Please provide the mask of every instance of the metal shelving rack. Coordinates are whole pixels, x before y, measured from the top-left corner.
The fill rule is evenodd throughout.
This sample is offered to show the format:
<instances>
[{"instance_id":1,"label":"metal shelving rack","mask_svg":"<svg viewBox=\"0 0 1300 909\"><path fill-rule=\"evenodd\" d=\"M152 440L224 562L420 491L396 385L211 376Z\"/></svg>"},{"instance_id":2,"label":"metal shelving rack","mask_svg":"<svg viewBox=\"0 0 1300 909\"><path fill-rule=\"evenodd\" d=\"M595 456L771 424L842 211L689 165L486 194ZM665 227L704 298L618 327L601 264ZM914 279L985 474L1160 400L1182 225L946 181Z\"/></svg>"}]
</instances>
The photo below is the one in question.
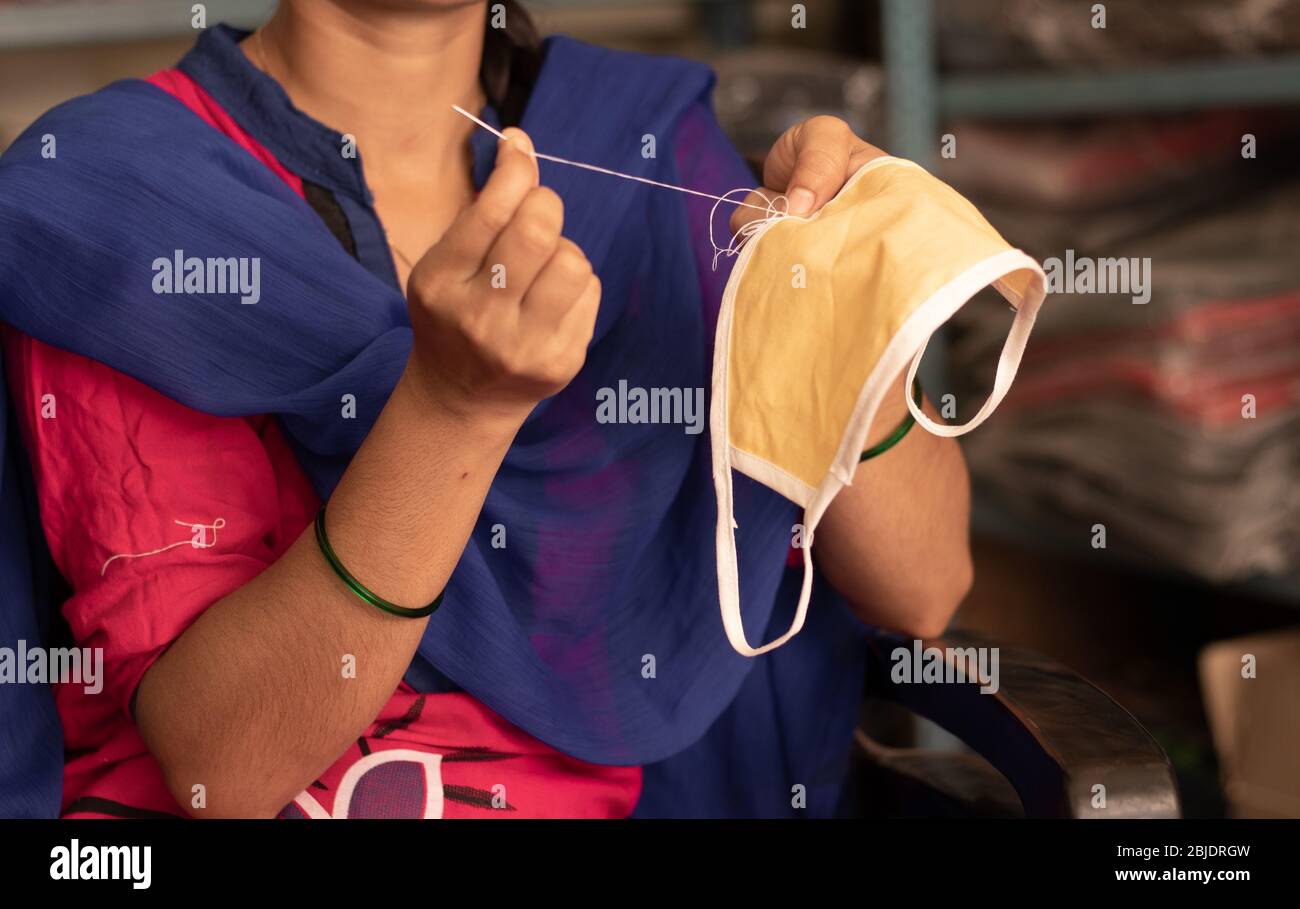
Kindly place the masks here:
<instances>
[{"instance_id":1,"label":"metal shelving rack","mask_svg":"<svg viewBox=\"0 0 1300 909\"><path fill-rule=\"evenodd\" d=\"M934 0L881 0L891 151L929 165L935 160L943 120L956 117L1018 118L1144 112L1164 112L1232 105L1264 105L1300 103L1300 54L1250 61L1212 60L1146 68L1088 73L1020 73L942 76L938 70L934 39Z\"/></svg>"},{"instance_id":2,"label":"metal shelving rack","mask_svg":"<svg viewBox=\"0 0 1300 909\"><path fill-rule=\"evenodd\" d=\"M1300 104L1300 54L1251 61L1215 60L1089 73L1016 72L992 75L941 75L934 40L934 0L881 0L882 28L890 151L933 168L945 119L965 117L1016 119L1086 115L1175 112L1224 106ZM1027 548L1062 553L1078 549L1063 539L1059 529L1044 527L1010 514L996 502L978 499L974 504L973 522L980 531ZM1300 606L1300 577L1267 577L1223 586L1224 592L1247 594ZM947 361L941 331L925 357L936 388L945 387ZM1111 558L1109 564L1178 577L1177 572Z\"/></svg>"}]
</instances>

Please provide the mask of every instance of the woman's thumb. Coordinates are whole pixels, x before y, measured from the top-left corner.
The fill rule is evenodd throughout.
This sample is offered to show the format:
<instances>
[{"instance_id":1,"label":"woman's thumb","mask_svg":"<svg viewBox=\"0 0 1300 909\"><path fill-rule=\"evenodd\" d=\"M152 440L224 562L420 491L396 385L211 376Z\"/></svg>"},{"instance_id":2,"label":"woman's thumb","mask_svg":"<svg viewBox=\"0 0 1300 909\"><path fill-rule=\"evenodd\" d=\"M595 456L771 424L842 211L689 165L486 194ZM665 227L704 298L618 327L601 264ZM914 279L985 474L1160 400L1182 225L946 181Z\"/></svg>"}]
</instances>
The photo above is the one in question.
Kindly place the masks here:
<instances>
[{"instance_id":1,"label":"woman's thumb","mask_svg":"<svg viewBox=\"0 0 1300 909\"><path fill-rule=\"evenodd\" d=\"M513 127L509 127L502 131L506 139L498 143L496 166L500 167L504 163L509 160L508 156L519 156L529 159L535 175L538 171L532 143L530 138L523 130Z\"/></svg>"}]
</instances>

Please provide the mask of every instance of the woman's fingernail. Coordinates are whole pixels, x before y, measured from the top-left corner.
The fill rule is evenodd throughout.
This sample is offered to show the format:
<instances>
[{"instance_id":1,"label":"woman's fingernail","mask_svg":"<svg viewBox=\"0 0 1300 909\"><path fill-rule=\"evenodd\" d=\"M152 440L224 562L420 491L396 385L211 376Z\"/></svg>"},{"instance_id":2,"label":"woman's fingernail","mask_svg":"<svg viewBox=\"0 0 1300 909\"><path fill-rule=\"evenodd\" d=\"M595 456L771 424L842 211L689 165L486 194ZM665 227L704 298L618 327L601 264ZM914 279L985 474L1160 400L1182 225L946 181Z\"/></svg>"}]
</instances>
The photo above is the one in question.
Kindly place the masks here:
<instances>
[{"instance_id":1,"label":"woman's fingernail","mask_svg":"<svg viewBox=\"0 0 1300 909\"><path fill-rule=\"evenodd\" d=\"M507 148L516 152L521 152L529 156L533 154L531 143L526 134L516 128L511 127L503 132L504 139L498 145L498 157L505 153Z\"/></svg>"},{"instance_id":2,"label":"woman's fingernail","mask_svg":"<svg viewBox=\"0 0 1300 909\"><path fill-rule=\"evenodd\" d=\"M788 214L796 216L801 216L810 212L815 204L816 198L812 191L803 187L797 187L788 194Z\"/></svg>"}]
</instances>

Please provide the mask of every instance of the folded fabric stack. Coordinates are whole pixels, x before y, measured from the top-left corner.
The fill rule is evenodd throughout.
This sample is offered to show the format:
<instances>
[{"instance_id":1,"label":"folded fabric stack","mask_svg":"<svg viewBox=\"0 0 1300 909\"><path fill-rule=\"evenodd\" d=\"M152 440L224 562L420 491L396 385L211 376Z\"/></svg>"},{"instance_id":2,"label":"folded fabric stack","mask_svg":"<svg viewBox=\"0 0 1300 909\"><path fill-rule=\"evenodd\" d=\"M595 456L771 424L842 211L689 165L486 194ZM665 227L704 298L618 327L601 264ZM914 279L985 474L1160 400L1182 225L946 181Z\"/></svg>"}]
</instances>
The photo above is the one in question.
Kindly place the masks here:
<instances>
[{"instance_id":1,"label":"folded fabric stack","mask_svg":"<svg viewBox=\"0 0 1300 909\"><path fill-rule=\"evenodd\" d=\"M940 0L935 17L940 26L940 49L946 62L963 67L1004 67L1012 60L1061 68L1122 68L1148 66L1157 61L1185 61L1230 55L1243 56L1281 52L1300 48L1300 0L1109 0L1101 5L1088 0Z\"/></svg>"},{"instance_id":2,"label":"folded fabric stack","mask_svg":"<svg viewBox=\"0 0 1300 909\"><path fill-rule=\"evenodd\" d=\"M981 167L982 150L998 149L998 142L974 141L962 146L955 181L978 201L1025 196L1019 209L989 201L981 203L1006 238L1034 253L1061 282L1043 309L1014 387L995 417L963 441L980 492L1043 527L1059 527L1086 548L1098 523L1106 527L1107 547L1137 561L1156 560L1217 582L1300 572L1300 256L1300 181L1271 178L1265 161L1239 157L1240 123L1217 116L1148 126L1147 130L1223 132L1229 143L1175 142L1173 155L1132 156L1133 149L1151 146L1150 134L1075 129L1056 143L1025 138L1016 146L1023 161L1000 168L1007 178L997 187L996 166ZM976 303L959 315L949 355L958 402L982 400L1006 326L1005 307ZM1188 150L1203 147L1227 148L1236 165L1204 156ZM1107 169L1086 165L1112 161L1121 147L1128 150L1129 165ZM960 174L981 174L962 186Z\"/></svg>"}]
</instances>

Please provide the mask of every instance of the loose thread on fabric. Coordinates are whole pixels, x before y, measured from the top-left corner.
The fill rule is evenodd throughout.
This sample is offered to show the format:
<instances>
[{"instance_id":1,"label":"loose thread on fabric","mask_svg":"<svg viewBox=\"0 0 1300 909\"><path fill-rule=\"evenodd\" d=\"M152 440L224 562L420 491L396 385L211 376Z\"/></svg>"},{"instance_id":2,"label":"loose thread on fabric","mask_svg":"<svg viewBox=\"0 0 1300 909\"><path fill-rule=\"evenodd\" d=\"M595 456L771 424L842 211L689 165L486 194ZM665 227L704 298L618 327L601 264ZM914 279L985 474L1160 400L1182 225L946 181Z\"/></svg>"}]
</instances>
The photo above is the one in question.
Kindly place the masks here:
<instances>
[{"instance_id":1,"label":"loose thread on fabric","mask_svg":"<svg viewBox=\"0 0 1300 909\"><path fill-rule=\"evenodd\" d=\"M104 562L100 573L102 577L110 563L118 559L133 559L146 557L159 554L180 546L189 545L193 548L200 549L210 548L216 545L217 531L226 525L224 518L219 517L211 524L174 520L175 524L191 528L191 532L198 531L201 527L204 531L202 541L193 538L176 542L151 551L140 553L125 553L113 555ZM211 542L207 542L207 532L210 528L212 532Z\"/></svg>"}]
</instances>

